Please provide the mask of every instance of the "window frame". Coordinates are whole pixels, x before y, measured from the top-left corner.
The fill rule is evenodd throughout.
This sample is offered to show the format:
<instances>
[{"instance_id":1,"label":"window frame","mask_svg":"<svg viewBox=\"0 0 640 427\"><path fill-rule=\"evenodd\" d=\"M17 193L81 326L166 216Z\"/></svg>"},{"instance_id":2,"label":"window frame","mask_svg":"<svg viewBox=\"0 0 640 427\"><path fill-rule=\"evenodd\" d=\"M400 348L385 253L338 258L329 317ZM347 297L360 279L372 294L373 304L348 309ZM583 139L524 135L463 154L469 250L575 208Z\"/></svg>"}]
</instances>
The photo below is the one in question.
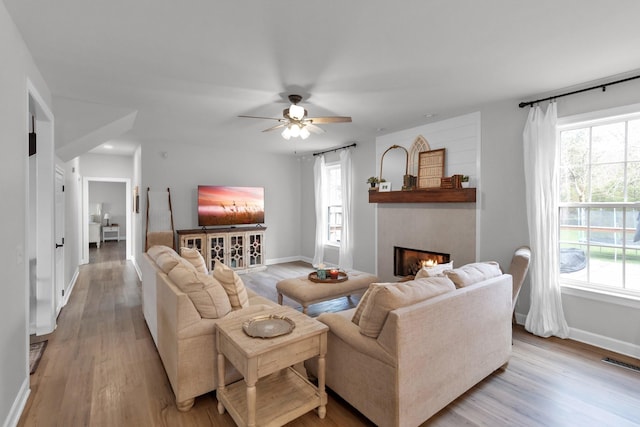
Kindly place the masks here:
<instances>
[{"instance_id":1,"label":"window frame","mask_svg":"<svg viewBox=\"0 0 640 427\"><path fill-rule=\"evenodd\" d=\"M556 130L558 157L558 161L556 165L558 193L560 196L560 173L562 166L560 155L561 145L561 133L565 131L580 129L636 120L640 120L640 103L632 105L597 111L558 119ZM595 299L610 298L634 301L635 307L640 300L640 290L633 290L613 285L606 285L563 277L558 273L559 281L564 293L575 295L593 294ZM561 219L560 210L564 208L572 208L595 209L600 208L615 209L640 209L640 201L606 202L562 202L558 200L558 227L554 232L558 233L559 246L562 242L560 238ZM628 246L625 238L619 248L623 250ZM626 274L626 259L623 265L623 274ZM624 165L629 161L625 153ZM586 247L603 245L591 245L588 241ZM628 180L625 171L625 186ZM625 277L625 286L629 279ZM625 223L622 228L627 228ZM591 228L587 224L587 229ZM560 264L558 259L558 269Z\"/></svg>"}]
</instances>

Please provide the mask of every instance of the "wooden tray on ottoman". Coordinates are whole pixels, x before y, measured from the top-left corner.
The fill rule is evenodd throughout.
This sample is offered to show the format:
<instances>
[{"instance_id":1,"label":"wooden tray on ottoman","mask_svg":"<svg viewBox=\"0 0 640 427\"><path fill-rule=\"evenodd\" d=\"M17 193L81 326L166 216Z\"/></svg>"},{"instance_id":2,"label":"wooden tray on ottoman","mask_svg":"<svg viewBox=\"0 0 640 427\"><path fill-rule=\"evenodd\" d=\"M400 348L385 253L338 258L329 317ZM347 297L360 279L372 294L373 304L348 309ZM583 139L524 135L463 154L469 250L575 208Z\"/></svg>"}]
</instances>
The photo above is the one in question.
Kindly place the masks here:
<instances>
[{"instance_id":1,"label":"wooden tray on ottoman","mask_svg":"<svg viewBox=\"0 0 640 427\"><path fill-rule=\"evenodd\" d=\"M338 277L339 278L333 279L329 278L325 279L319 279L317 275L317 272L312 272L308 274L308 279L313 282L318 283L336 283L343 282L347 280L348 280L348 275L344 272L339 272Z\"/></svg>"}]
</instances>

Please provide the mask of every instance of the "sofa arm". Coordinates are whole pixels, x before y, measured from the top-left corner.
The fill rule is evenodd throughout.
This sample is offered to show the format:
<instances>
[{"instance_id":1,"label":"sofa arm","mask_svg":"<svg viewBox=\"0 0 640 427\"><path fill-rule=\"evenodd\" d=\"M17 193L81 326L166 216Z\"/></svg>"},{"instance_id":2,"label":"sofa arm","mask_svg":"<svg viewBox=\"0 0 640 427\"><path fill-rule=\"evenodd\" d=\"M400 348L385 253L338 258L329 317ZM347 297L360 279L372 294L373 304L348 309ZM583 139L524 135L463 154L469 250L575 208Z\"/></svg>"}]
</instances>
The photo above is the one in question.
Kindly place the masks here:
<instances>
[{"instance_id":1,"label":"sofa arm","mask_svg":"<svg viewBox=\"0 0 640 427\"><path fill-rule=\"evenodd\" d=\"M351 321L352 310L340 313L323 313L316 319L330 327L330 333L334 335L350 345L355 350L391 366L396 366L396 359L389 353L382 348L376 339L362 335L359 331L359 326L355 324Z\"/></svg>"}]
</instances>

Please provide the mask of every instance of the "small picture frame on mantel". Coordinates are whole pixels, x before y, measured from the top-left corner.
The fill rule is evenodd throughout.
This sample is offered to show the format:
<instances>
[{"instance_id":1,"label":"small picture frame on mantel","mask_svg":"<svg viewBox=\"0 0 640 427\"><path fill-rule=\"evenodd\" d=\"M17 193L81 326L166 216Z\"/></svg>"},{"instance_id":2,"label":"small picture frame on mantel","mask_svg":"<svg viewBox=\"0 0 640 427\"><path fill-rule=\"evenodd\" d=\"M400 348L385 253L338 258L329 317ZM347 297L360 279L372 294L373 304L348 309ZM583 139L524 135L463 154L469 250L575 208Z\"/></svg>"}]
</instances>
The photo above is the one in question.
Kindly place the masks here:
<instances>
[{"instance_id":1,"label":"small picture frame on mantel","mask_svg":"<svg viewBox=\"0 0 640 427\"><path fill-rule=\"evenodd\" d=\"M391 190L391 182L381 182L379 185L379 191L382 192L390 192Z\"/></svg>"}]
</instances>

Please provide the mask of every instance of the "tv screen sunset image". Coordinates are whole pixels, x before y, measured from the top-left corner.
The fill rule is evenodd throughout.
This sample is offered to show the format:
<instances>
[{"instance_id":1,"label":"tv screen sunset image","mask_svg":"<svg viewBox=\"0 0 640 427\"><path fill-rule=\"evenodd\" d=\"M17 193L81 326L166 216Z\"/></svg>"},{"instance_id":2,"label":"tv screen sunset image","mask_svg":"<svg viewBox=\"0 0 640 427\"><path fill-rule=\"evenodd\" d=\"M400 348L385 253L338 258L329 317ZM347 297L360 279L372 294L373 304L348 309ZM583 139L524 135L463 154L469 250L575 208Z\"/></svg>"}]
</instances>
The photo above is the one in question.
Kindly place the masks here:
<instances>
[{"instance_id":1,"label":"tv screen sunset image","mask_svg":"<svg viewBox=\"0 0 640 427\"><path fill-rule=\"evenodd\" d=\"M200 226L234 225L239 224L260 224L264 223L264 188L260 187L240 187L218 186L198 186L198 221Z\"/></svg>"}]
</instances>

